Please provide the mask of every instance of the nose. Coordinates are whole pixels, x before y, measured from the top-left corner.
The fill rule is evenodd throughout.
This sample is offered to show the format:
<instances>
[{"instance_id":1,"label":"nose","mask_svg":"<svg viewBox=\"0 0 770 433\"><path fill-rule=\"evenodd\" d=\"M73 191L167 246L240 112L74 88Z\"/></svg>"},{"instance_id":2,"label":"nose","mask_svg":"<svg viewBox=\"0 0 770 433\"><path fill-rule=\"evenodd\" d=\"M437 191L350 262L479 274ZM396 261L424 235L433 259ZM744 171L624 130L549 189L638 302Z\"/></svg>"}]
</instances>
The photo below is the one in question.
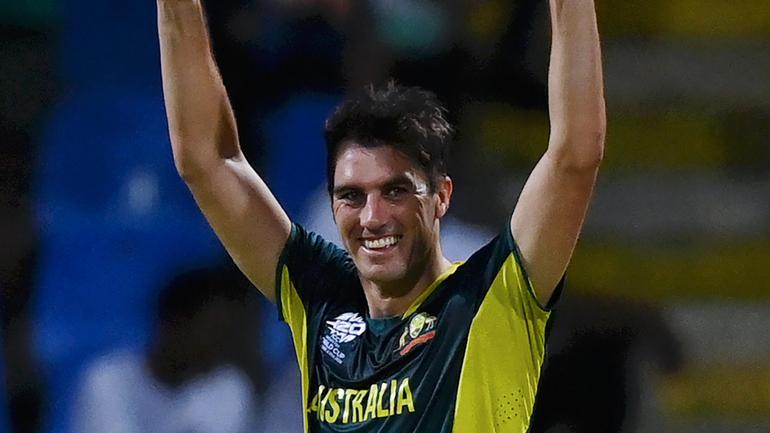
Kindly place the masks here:
<instances>
[{"instance_id":1,"label":"nose","mask_svg":"<svg viewBox=\"0 0 770 433\"><path fill-rule=\"evenodd\" d=\"M385 226L387 219L387 206L377 194L369 194L365 204L360 214L360 223L362 227L368 231L376 232Z\"/></svg>"}]
</instances>

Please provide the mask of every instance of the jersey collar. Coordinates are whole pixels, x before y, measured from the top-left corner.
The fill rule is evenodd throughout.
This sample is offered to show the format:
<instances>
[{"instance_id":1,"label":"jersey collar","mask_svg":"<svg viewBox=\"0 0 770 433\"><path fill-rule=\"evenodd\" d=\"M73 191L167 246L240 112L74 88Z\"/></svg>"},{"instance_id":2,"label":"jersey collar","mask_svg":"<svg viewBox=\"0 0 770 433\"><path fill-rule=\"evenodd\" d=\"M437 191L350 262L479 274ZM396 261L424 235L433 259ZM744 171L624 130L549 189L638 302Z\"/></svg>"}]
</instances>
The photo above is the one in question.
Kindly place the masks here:
<instances>
[{"instance_id":1,"label":"jersey collar","mask_svg":"<svg viewBox=\"0 0 770 433\"><path fill-rule=\"evenodd\" d=\"M412 303L403 314L401 317L403 319L415 313L422 304L435 290L443 281L455 272L462 263L463 262L455 262L444 272L436 278L433 283L424 290Z\"/></svg>"}]
</instances>

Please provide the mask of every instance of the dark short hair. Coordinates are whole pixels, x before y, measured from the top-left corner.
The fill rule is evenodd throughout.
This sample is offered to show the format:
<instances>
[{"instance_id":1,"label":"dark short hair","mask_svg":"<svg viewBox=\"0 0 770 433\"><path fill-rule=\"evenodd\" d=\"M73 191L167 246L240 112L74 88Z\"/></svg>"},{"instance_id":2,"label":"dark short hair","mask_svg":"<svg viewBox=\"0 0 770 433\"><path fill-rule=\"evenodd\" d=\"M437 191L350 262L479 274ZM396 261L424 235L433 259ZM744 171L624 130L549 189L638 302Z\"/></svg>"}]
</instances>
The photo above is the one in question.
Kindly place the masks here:
<instances>
[{"instance_id":1,"label":"dark short hair","mask_svg":"<svg viewBox=\"0 0 770 433\"><path fill-rule=\"evenodd\" d=\"M227 264L190 269L182 272L171 278L160 292L156 306L157 316L161 323L186 323L204 309L206 305L216 300L225 300L241 304L249 302L251 288L248 282L237 270L234 266Z\"/></svg>"},{"instance_id":2,"label":"dark short hair","mask_svg":"<svg viewBox=\"0 0 770 433\"><path fill-rule=\"evenodd\" d=\"M430 189L434 191L439 178L447 174L447 162L450 144L452 140L453 129L445 117L447 111L440 103L433 93L417 87L408 87L397 85L392 81L381 87L370 85L341 104L326 122L325 129L325 138L327 150L327 183L330 196L333 190L336 161L341 145L349 141L363 147L391 146L400 151L420 166L428 177Z\"/></svg>"}]
</instances>

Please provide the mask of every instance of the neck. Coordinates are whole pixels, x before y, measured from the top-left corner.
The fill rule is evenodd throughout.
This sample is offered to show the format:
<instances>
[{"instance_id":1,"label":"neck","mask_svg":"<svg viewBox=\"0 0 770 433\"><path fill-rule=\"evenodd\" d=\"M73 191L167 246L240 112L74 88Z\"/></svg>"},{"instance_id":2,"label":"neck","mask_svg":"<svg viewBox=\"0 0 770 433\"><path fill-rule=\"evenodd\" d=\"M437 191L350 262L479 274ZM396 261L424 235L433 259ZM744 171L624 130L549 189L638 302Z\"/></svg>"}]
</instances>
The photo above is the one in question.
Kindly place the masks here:
<instances>
[{"instance_id":1,"label":"neck","mask_svg":"<svg viewBox=\"0 0 770 433\"><path fill-rule=\"evenodd\" d=\"M412 304L437 278L451 267L451 263L438 249L436 257L432 257L422 273L412 276L407 276L403 279L396 281L384 283L368 280L361 280L368 306L370 317L375 318L393 317L402 315Z\"/></svg>"}]
</instances>

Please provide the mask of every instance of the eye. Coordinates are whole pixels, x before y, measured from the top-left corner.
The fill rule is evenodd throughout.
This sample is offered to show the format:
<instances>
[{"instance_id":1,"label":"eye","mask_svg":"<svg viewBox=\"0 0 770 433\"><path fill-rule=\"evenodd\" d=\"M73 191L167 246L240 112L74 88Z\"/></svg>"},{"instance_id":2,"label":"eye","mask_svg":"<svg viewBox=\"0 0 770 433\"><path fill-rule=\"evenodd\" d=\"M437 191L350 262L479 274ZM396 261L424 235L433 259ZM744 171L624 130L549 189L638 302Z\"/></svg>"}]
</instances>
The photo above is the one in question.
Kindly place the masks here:
<instances>
[{"instance_id":1,"label":"eye","mask_svg":"<svg viewBox=\"0 0 770 433\"><path fill-rule=\"evenodd\" d=\"M386 191L386 196L390 198L398 198L402 196L408 192L409 191L405 188L401 186L395 186L388 188Z\"/></svg>"},{"instance_id":2,"label":"eye","mask_svg":"<svg viewBox=\"0 0 770 433\"><path fill-rule=\"evenodd\" d=\"M338 194L336 198L341 201L354 205L358 204L363 201L363 194L358 191L345 191Z\"/></svg>"}]
</instances>

